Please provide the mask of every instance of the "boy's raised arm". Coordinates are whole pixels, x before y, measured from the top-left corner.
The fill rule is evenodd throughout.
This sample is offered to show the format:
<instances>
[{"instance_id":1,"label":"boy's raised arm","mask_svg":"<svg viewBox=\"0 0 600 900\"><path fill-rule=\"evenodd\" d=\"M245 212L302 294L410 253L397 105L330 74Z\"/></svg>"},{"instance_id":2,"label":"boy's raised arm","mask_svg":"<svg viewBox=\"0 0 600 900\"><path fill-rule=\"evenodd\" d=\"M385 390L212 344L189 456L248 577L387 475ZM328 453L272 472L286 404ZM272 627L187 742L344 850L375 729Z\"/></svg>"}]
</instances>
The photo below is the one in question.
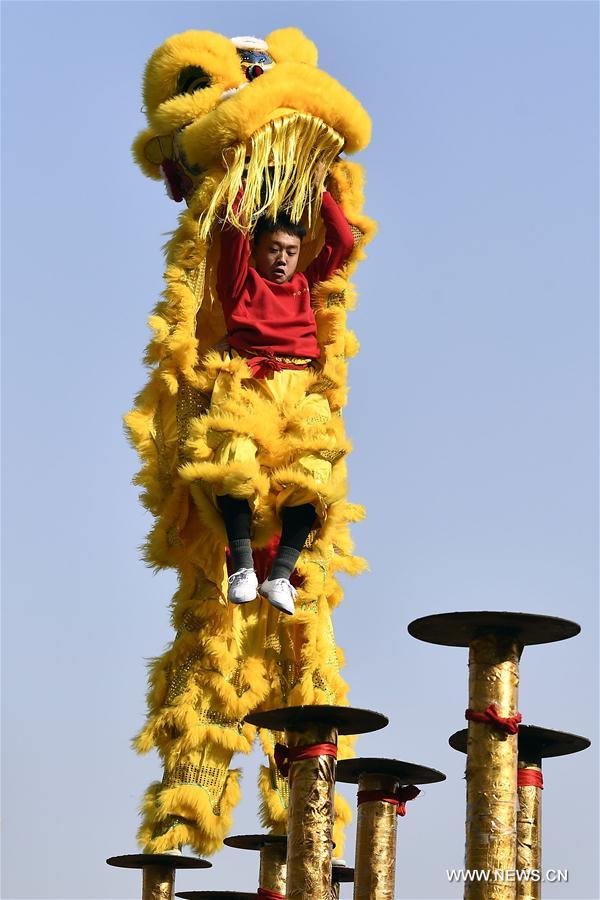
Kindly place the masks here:
<instances>
[{"instance_id":1,"label":"boy's raised arm","mask_svg":"<svg viewBox=\"0 0 600 900\"><path fill-rule=\"evenodd\" d=\"M321 214L325 227L325 243L319 254L309 265L304 273L311 288L315 283L326 280L345 263L354 246L354 237L351 229L342 211L330 193L325 190L322 196Z\"/></svg>"},{"instance_id":2,"label":"boy's raised arm","mask_svg":"<svg viewBox=\"0 0 600 900\"><path fill-rule=\"evenodd\" d=\"M240 295L244 286L248 272L248 261L250 257L250 242L248 236L226 221L221 231L220 254L217 272L217 290L221 303L225 306L231 305ZM244 191L241 188L234 203L234 210L236 214Z\"/></svg>"}]
</instances>

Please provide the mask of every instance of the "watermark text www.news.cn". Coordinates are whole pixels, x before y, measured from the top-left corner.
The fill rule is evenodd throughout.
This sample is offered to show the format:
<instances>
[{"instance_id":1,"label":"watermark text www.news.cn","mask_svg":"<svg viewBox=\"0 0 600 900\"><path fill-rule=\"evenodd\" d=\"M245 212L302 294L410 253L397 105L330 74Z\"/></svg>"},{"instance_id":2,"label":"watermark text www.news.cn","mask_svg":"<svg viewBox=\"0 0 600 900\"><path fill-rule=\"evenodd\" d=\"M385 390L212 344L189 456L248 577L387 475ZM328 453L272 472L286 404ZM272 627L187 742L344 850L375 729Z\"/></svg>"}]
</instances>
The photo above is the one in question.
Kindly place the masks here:
<instances>
[{"instance_id":1,"label":"watermark text www.news.cn","mask_svg":"<svg viewBox=\"0 0 600 900\"><path fill-rule=\"evenodd\" d=\"M506 870L494 869L490 870L478 869L446 869L446 875L449 882L489 882L493 883L522 882L536 882L553 883L568 882L568 869L549 869L544 870L534 869L512 869Z\"/></svg>"}]
</instances>

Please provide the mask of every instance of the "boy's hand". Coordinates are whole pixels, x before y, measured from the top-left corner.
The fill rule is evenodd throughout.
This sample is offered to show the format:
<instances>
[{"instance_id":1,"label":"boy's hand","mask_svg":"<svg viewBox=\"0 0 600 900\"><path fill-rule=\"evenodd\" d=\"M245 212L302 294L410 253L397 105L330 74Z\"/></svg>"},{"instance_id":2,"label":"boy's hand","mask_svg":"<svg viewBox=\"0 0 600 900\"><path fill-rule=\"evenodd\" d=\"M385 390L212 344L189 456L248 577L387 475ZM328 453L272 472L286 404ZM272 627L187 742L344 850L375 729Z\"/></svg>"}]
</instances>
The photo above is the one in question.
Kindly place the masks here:
<instances>
[{"instance_id":1,"label":"boy's hand","mask_svg":"<svg viewBox=\"0 0 600 900\"><path fill-rule=\"evenodd\" d=\"M322 190L326 190L325 180L326 182L326 168L323 162L318 162L313 171L313 185L316 190L320 186L318 185L323 185Z\"/></svg>"}]
</instances>

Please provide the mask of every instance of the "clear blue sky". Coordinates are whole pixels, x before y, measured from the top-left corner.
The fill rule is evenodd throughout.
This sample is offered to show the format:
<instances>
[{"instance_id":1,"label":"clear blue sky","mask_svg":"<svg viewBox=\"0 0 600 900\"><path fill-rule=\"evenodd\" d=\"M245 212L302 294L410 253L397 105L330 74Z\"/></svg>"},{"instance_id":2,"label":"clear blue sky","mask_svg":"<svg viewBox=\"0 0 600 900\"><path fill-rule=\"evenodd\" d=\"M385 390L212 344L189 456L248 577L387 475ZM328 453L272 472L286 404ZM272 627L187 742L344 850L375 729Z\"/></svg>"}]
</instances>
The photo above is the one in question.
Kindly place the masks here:
<instances>
[{"instance_id":1,"label":"clear blue sky","mask_svg":"<svg viewBox=\"0 0 600 900\"><path fill-rule=\"evenodd\" d=\"M352 365L347 427L356 449L350 458L351 498L366 505L369 518L354 529L358 552L370 560L371 572L351 582L333 623L346 654L352 704L382 710L392 719L388 730L359 740L361 755L387 755L440 768L449 780L429 788L399 824L397 897L419 900L460 896L444 872L463 863L464 759L447 746L448 735L462 726L467 697L467 652L418 643L405 632L408 622L423 614L464 609L509 609L575 618L584 630L575 640L524 650L519 705L527 722L598 738L597 456L598 5L578 2L357 3L4 2L3 15L3 335L4 887L4 898L139 898L139 874L107 868L105 857L134 850L138 801L147 783L161 774L156 757L136 758L128 744L145 717L145 659L160 653L171 637L167 608L175 583L171 573L154 576L139 560L138 549L150 524L130 483L138 461L122 435L120 417L146 379L140 361L148 335L145 321L161 289L162 245L176 222L177 207L133 166L128 146L142 125L140 82L147 57L168 35L191 28L262 36L277 26L298 25L319 45L321 65L361 100L373 118L373 143L360 157L368 172L367 212L379 221L380 232L356 278L361 302L351 321L363 345ZM569 884L545 888L548 899L597 898L597 758L594 748L578 756L546 761L544 800L544 865L569 870ZM180 875L177 888L253 890L257 882L257 858L226 849L207 873ZM258 753L242 760L244 797L235 817L235 831L256 831ZM346 857L353 858L352 829Z\"/></svg>"}]
</instances>

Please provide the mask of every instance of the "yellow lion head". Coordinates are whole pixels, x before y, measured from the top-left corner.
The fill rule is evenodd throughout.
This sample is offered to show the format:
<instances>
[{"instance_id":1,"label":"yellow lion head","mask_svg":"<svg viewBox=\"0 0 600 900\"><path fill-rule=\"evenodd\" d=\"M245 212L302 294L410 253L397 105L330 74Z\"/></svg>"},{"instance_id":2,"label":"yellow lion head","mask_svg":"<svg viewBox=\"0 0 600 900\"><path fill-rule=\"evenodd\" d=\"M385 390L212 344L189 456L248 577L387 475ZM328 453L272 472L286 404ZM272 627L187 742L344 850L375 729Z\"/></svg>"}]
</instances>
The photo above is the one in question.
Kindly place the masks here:
<instances>
[{"instance_id":1,"label":"yellow lion head","mask_svg":"<svg viewBox=\"0 0 600 900\"><path fill-rule=\"evenodd\" d=\"M262 213L273 215L284 205L296 220L319 199L322 180L342 150L351 154L367 146L370 136L370 119L360 104L342 85L317 67L317 47L296 28L274 30L264 41L249 36L229 39L217 33L191 30L170 38L152 54L144 75L144 104L149 127L137 136L133 148L136 161L148 176L159 179L164 176L174 200L185 199L189 206L199 186L209 188L209 201L202 203L201 234L206 238L218 209L225 207L227 217L241 226ZM233 203L243 180L247 184L238 217L233 211Z\"/></svg>"}]
</instances>

